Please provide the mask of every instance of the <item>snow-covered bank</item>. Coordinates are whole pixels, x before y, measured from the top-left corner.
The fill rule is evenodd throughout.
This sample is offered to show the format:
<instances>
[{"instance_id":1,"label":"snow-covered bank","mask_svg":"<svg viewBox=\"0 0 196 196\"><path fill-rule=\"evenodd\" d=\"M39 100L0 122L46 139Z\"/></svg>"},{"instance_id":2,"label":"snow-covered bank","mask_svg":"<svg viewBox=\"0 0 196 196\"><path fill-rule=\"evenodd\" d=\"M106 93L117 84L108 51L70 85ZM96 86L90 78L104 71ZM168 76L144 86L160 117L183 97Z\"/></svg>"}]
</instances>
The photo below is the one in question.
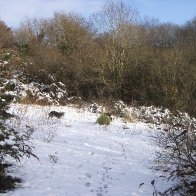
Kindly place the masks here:
<instances>
[{"instance_id":1,"label":"snow-covered bank","mask_svg":"<svg viewBox=\"0 0 196 196\"><path fill-rule=\"evenodd\" d=\"M154 157L154 153L157 148L152 141L151 135L153 134L153 130L143 123L125 123L120 119L114 119L110 125L106 127L95 124L98 114L91 113L84 109L77 109L73 107L63 106L43 106L21 105L17 104L11 106L10 111L20 117L15 120L13 119L8 122L18 129L24 130L28 130L33 133L31 141L35 148L34 153L39 157L39 161L34 158L22 160L22 164L15 165L14 175L23 179L22 187L14 191L2 195L27 196L40 196L44 195L59 196L63 195L72 196L123 196L138 195L147 196L152 195L155 190L151 183L155 179L161 175L158 171L154 172L151 168ZM55 118L48 118L48 113L53 110L61 112L65 112L65 114L61 119ZM156 188L163 191L166 187L161 180L155 180Z\"/></svg>"}]
</instances>

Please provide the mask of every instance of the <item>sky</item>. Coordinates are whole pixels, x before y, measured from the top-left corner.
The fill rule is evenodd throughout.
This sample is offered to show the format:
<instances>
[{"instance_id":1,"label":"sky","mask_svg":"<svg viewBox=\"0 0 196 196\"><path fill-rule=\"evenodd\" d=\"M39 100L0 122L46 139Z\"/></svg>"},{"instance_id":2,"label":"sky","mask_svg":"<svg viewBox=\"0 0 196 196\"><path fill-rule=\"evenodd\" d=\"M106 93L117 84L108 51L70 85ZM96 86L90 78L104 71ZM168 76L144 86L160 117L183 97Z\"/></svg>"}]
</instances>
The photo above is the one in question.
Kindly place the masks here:
<instances>
[{"instance_id":1,"label":"sky","mask_svg":"<svg viewBox=\"0 0 196 196\"><path fill-rule=\"evenodd\" d=\"M0 0L0 19L4 21L8 26L12 27L16 27L27 17L45 17L47 18L52 17L53 13L56 11L74 12L82 14L84 16L88 16L93 13L101 10L107 0ZM131 6L138 11L141 17L146 17L158 19L161 22L169 22L181 25L187 21L193 19L196 15L196 0L124 0L125 3Z\"/></svg>"}]
</instances>

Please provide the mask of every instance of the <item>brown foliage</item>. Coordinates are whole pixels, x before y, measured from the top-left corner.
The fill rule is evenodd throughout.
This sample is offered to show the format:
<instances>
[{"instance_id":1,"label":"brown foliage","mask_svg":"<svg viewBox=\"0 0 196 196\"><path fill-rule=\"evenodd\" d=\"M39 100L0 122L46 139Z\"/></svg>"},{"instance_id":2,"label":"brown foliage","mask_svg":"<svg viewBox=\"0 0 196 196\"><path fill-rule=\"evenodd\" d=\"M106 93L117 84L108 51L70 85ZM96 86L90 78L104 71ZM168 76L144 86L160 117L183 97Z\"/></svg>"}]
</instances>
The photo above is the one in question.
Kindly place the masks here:
<instances>
[{"instance_id":1,"label":"brown foliage","mask_svg":"<svg viewBox=\"0 0 196 196\"><path fill-rule=\"evenodd\" d=\"M7 27L5 23L4 22L0 20L0 48L6 48L10 47L13 43L12 31L11 28Z\"/></svg>"},{"instance_id":2,"label":"brown foliage","mask_svg":"<svg viewBox=\"0 0 196 196\"><path fill-rule=\"evenodd\" d=\"M115 99L122 99L128 103L135 102L139 104L152 104L167 107L174 110L179 109L187 111L192 115L196 115L196 108L191 106L196 105L196 71L195 66L196 60L195 51L196 47L195 30L195 19L183 26L179 26L171 24L162 24L152 21L140 21L136 11L121 3L119 4L111 3L104 7L102 12L95 15L90 22L78 15L61 13L57 13L50 19L30 19L19 28L15 34L17 43L25 49L27 57L31 59L32 65L26 68L27 72L33 79L45 83L49 83L53 80L60 81L66 84L70 95L81 96L88 99L94 97L100 99L111 97Z\"/></svg>"}]
</instances>

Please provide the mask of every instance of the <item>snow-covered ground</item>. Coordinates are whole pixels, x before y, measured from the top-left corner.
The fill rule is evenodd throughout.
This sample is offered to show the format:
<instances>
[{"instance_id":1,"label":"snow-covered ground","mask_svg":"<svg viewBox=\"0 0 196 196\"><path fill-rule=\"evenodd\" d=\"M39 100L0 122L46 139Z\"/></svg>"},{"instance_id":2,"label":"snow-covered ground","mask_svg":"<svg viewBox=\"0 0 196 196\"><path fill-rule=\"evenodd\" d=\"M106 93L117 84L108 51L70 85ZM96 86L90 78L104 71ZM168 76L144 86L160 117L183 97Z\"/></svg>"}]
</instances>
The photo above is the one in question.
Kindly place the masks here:
<instances>
[{"instance_id":1,"label":"snow-covered ground","mask_svg":"<svg viewBox=\"0 0 196 196\"><path fill-rule=\"evenodd\" d=\"M101 126L95 123L99 114L95 114L90 112L85 109L78 109L71 106L40 106L13 104L10 109L11 113L15 114L20 118L12 119L8 122L16 129L32 131L32 138L30 141L35 148L34 153L39 157L39 161L33 157L29 159L27 158L22 159L20 163L15 164L11 169L13 170L12 175L19 177L23 180L20 188L1 195L7 196L9 195L18 196L83 196L133 196L131 195L147 196L152 195L155 190L151 182L161 175L158 171L151 169L155 151L157 148L153 142L151 137L154 131L146 124L140 122L132 123L126 123L121 119L115 118L109 126ZM62 118L49 118L48 113L53 110L66 113ZM156 189L164 191L167 185L160 180L155 180Z\"/></svg>"}]
</instances>

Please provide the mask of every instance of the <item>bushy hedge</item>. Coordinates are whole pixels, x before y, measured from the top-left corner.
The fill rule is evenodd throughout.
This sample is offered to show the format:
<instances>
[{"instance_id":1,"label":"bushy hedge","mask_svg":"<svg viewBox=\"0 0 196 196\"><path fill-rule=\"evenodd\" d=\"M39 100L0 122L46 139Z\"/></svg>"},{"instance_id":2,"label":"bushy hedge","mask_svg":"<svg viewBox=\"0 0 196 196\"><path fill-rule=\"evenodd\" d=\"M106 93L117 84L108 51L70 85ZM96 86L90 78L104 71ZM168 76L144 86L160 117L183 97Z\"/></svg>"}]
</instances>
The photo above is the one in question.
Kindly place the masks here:
<instances>
[{"instance_id":1,"label":"bushy hedge","mask_svg":"<svg viewBox=\"0 0 196 196\"><path fill-rule=\"evenodd\" d=\"M137 14L134 10L123 4L118 4L112 3L106 5L101 12L97 14L89 21L76 14L57 13L50 19L30 19L15 31L15 41L19 49L23 48L25 50L20 50L24 58L29 60L24 65L23 69L30 81L48 84L55 82L61 82L66 85L69 95L74 96L80 96L86 99L96 98L100 99L107 98L120 99L128 103L134 102L140 105L150 105L163 106L173 110L179 109L188 112L192 115L196 115L196 108L191 106L196 105L196 79L195 32L196 26L195 19L181 26L170 24L162 24L151 21L144 21L138 20Z\"/></svg>"}]
</instances>

